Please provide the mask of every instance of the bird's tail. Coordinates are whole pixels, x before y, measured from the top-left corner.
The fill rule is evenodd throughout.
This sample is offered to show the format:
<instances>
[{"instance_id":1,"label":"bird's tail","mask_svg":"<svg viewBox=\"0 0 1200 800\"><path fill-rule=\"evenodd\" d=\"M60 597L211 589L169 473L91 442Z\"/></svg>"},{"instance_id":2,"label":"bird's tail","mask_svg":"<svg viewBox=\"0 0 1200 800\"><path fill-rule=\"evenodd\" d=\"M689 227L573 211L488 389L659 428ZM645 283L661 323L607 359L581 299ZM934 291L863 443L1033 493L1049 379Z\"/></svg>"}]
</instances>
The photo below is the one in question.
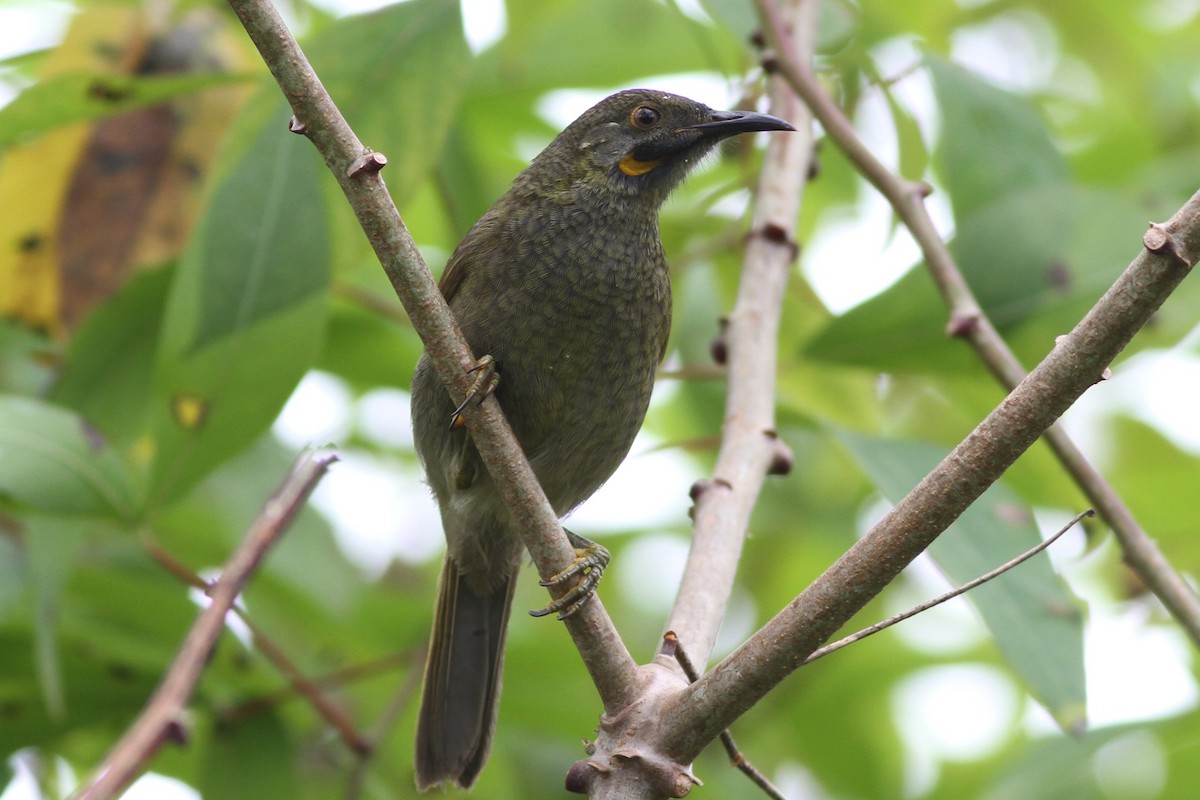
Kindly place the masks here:
<instances>
[{"instance_id":1,"label":"bird's tail","mask_svg":"<svg viewBox=\"0 0 1200 800\"><path fill-rule=\"evenodd\" d=\"M516 568L488 592L480 594L461 576L459 568L448 555L444 560L434 622L425 671L423 694L416 735L415 772L417 787L422 791L448 782L466 789L473 784L487 759L496 722L502 675L505 636L517 575Z\"/></svg>"}]
</instances>

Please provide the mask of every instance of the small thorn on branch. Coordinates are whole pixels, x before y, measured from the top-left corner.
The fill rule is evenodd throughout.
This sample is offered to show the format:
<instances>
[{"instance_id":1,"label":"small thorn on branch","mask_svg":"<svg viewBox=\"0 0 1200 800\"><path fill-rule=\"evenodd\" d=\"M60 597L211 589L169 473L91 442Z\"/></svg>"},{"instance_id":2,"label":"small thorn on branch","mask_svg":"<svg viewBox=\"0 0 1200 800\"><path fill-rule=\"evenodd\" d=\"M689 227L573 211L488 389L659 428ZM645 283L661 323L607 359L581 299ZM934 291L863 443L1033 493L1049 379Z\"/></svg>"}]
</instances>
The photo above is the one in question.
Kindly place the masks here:
<instances>
[{"instance_id":1,"label":"small thorn on branch","mask_svg":"<svg viewBox=\"0 0 1200 800\"><path fill-rule=\"evenodd\" d=\"M365 173L372 173L379 172L387 163L387 159L384 154L376 152L371 152L365 154L354 161L347 170L348 177L357 177Z\"/></svg>"},{"instance_id":2,"label":"small thorn on branch","mask_svg":"<svg viewBox=\"0 0 1200 800\"><path fill-rule=\"evenodd\" d=\"M696 506L700 501L701 497L716 487L720 487L728 490L732 490L732 484L724 478L715 478L711 480L703 479L695 481L692 485L689 491L689 498L694 502L688 513L689 519L695 519Z\"/></svg>"},{"instance_id":3,"label":"small thorn on branch","mask_svg":"<svg viewBox=\"0 0 1200 800\"><path fill-rule=\"evenodd\" d=\"M728 490L732 490L732 484L727 480L719 477L710 480L706 479L701 479L694 482L689 491L689 497L695 502L699 500L701 496L714 487L719 487Z\"/></svg>"},{"instance_id":4,"label":"small thorn on branch","mask_svg":"<svg viewBox=\"0 0 1200 800\"><path fill-rule=\"evenodd\" d=\"M721 366L726 365L728 360L728 344L727 337L729 325L729 318L725 316L718 317L718 333L713 339L710 344L710 354L714 362Z\"/></svg>"},{"instance_id":5,"label":"small thorn on branch","mask_svg":"<svg viewBox=\"0 0 1200 800\"><path fill-rule=\"evenodd\" d=\"M1157 254L1169 256L1182 265L1191 266L1180 252L1176 241L1169 231L1163 226L1157 223L1151 222L1147 231L1143 236L1143 243L1146 249Z\"/></svg>"},{"instance_id":6,"label":"small thorn on branch","mask_svg":"<svg viewBox=\"0 0 1200 800\"><path fill-rule=\"evenodd\" d=\"M776 223L767 223L756 231L751 231L750 236L759 235L765 240L774 244L788 247L790 251L790 260L795 261L800 253L800 245L792 238L787 229Z\"/></svg>"},{"instance_id":7,"label":"small thorn on branch","mask_svg":"<svg viewBox=\"0 0 1200 800\"><path fill-rule=\"evenodd\" d=\"M659 655L674 659L676 658L676 652L678 648L678 638L676 634L673 630L669 630L663 634L662 644L660 646Z\"/></svg>"},{"instance_id":8,"label":"small thorn on branch","mask_svg":"<svg viewBox=\"0 0 1200 800\"><path fill-rule=\"evenodd\" d=\"M179 716L167 722L164 727L163 734L164 741L170 742L182 746L186 746L190 740L190 730L188 724L182 716Z\"/></svg>"},{"instance_id":9,"label":"small thorn on branch","mask_svg":"<svg viewBox=\"0 0 1200 800\"><path fill-rule=\"evenodd\" d=\"M307 126L294 115L289 119L288 126L288 130L293 133L303 135L307 133Z\"/></svg>"},{"instance_id":10,"label":"small thorn on branch","mask_svg":"<svg viewBox=\"0 0 1200 800\"><path fill-rule=\"evenodd\" d=\"M945 329L946 335L952 338L965 338L971 335L979 325L981 316L979 310L961 311L956 310L952 313Z\"/></svg>"},{"instance_id":11,"label":"small thorn on branch","mask_svg":"<svg viewBox=\"0 0 1200 800\"><path fill-rule=\"evenodd\" d=\"M794 454L790 447L780 439L776 430L768 429L763 432L773 448L772 457L765 474L773 476L786 476L793 470L795 459Z\"/></svg>"},{"instance_id":12,"label":"small thorn on branch","mask_svg":"<svg viewBox=\"0 0 1200 800\"><path fill-rule=\"evenodd\" d=\"M565 778L564 787L569 793L578 794L587 794L592 776L599 767L596 763L586 760L577 760L569 769Z\"/></svg>"}]
</instances>

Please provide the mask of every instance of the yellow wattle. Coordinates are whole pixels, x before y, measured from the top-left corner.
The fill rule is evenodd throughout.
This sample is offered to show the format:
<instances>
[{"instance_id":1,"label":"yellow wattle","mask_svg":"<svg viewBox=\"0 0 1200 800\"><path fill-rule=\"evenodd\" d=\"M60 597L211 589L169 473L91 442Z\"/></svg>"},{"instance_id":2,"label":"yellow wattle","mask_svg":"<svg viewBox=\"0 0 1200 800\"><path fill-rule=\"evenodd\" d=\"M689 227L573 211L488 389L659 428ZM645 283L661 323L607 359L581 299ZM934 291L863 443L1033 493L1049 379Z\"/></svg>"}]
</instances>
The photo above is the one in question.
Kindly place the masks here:
<instances>
[{"instance_id":1,"label":"yellow wattle","mask_svg":"<svg viewBox=\"0 0 1200 800\"><path fill-rule=\"evenodd\" d=\"M635 177L643 175L653 170L661 162L661 158L651 161L640 161L631 154L627 154L619 163L619 168L624 174Z\"/></svg>"}]
</instances>

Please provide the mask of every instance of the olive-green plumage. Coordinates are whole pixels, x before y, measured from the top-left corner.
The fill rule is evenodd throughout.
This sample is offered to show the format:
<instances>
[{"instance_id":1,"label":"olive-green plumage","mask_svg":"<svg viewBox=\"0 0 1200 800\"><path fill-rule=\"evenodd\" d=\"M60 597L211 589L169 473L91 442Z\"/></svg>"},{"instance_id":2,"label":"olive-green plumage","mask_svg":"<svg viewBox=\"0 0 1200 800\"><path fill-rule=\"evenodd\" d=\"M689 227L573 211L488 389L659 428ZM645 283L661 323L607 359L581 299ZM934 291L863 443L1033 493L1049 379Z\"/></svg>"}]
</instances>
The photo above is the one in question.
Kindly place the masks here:
<instances>
[{"instance_id":1,"label":"olive-green plumage","mask_svg":"<svg viewBox=\"0 0 1200 800\"><path fill-rule=\"evenodd\" d=\"M686 98L657 91L631 90L608 97L571 124L515 180L508 192L474 225L449 260L440 287L476 356L491 355L501 380L495 394L556 513L565 515L604 483L625 457L644 418L658 365L665 353L671 318L670 278L658 231L658 208L691 167L720 140L746 131L791 129L783 120L747 112L717 112ZM413 381L412 408L415 442L440 509L447 545L417 733L416 780L422 790L445 782L470 787L486 760L496 719L505 632L522 552L521 538L464 428L449 426L455 407L426 356L421 358Z\"/></svg>"}]
</instances>

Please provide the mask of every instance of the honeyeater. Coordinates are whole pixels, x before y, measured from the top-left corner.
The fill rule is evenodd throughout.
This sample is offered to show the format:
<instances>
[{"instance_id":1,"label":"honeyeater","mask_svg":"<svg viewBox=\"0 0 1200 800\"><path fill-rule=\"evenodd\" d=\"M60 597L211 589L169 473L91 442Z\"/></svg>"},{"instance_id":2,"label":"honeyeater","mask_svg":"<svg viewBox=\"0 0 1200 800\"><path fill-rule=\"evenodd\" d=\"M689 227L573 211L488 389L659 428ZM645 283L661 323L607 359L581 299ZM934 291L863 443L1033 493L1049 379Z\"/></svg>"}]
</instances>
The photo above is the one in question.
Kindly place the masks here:
<instances>
[{"instance_id":1,"label":"honeyeater","mask_svg":"<svg viewBox=\"0 0 1200 800\"><path fill-rule=\"evenodd\" d=\"M476 386L494 392L555 512L563 516L594 493L612 474L629 450L647 409L657 367L665 354L671 318L670 276L658 229L658 210L673 188L719 141L744 132L793 129L784 120L758 113L717 111L683 97L651 89L615 93L581 115L543 150L467 234L449 259L439 287L482 366ZM523 552L522 540L427 354L416 367L411 404L415 443L440 511L447 544L426 668L416 739L415 778L421 790L447 783L469 788L487 759L496 722L506 628ZM586 601L608 558L604 549L574 535L580 566L569 577L580 589L549 609L568 614Z\"/></svg>"}]
</instances>

